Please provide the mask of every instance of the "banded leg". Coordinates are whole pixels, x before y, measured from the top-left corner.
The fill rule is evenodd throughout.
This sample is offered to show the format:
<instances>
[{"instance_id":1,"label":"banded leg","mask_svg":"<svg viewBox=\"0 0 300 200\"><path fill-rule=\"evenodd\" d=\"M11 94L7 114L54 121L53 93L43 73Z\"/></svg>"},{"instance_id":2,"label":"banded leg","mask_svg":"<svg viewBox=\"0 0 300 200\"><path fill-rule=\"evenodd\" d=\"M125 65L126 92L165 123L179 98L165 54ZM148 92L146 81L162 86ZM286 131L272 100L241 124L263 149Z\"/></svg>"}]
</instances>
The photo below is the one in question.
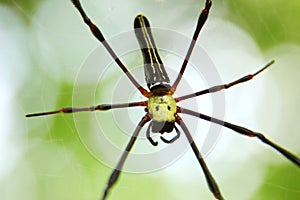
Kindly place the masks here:
<instances>
[{"instance_id":1,"label":"banded leg","mask_svg":"<svg viewBox=\"0 0 300 200\"><path fill-rule=\"evenodd\" d=\"M202 11L198 19L197 25L193 37L186 55L180 71L176 79L171 88L171 92L172 94L175 92L178 85L183 75L186 68L191 55L195 45L200 32L207 19L212 2L211 0L206 0L205 7Z\"/></svg>"},{"instance_id":2,"label":"banded leg","mask_svg":"<svg viewBox=\"0 0 300 200\"><path fill-rule=\"evenodd\" d=\"M220 85L214 86L210 88L200 91L195 93L182 96L175 99L177 103L178 102L187 99L192 98L196 96L199 96L204 94L217 92L224 89L227 89L238 84L249 81L250 80L262 72L270 66L276 61L273 60L268 63L262 68L253 74L250 74L236 80L227 84Z\"/></svg>"},{"instance_id":3,"label":"banded leg","mask_svg":"<svg viewBox=\"0 0 300 200\"><path fill-rule=\"evenodd\" d=\"M89 18L86 14L84 10L81 5L80 1L78 0L71 0L74 5L76 8L80 13L85 24L88 25L92 33L103 45L107 50L112 57L119 66L130 80L134 85L141 93L143 96L148 97L150 96L149 92L140 85L131 74L125 66L117 56L116 54L111 47L107 42L100 30Z\"/></svg>"},{"instance_id":4,"label":"banded leg","mask_svg":"<svg viewBox=\"0 0 300 200\"><path fill-rule=\"evenodd\" d=\"M300 167L300 159L296 156L287 150L281 147L270 140L263 135L263 134L252 131L244 127L239 126L222 120L218 119L199 113L183 108L179 108L180 112L186 114L194 116L220 125L228 128L240 134L245 135L249 137L256 137L262 141L264 143L270 146L274 149L276 150L293 163L297 166Z\"/></svg>"},{"instance_id":5,"label":"banded leg","mask_svg":"<svg viewBox=\"0 0 300 200\"><path fill-rule=\"evenodd\" d=\"M206 178L207 183L211 192L212 192L216 199L221 200L223 200L224 199L218 187L217 183L214 179L207 166L195 143L188 129L182 119L177 115L176 118L176 123L181 127L187 138L192 148L195 155L196 155L197 159L200 164Z\"/></svg>"},{"instance_id":6,"label":"banded leg","mask_svg":"<svg viewBox=\"0 0 300 200\"><path fill-rule=\"evenodd\" d=\"M137 126L133 134L130 139L130 140L125 149L117 165L110 176L106 187L104 193L102 197L102 200L105 200L109 192L112 187L116 182L118 179L121 172L123 166L127 157L135 142L142 127L150 120L150 117L147 113L141 120Z\"/></svg>"},{"instance_id":7,"label":"banded leg","mask_svg":"<svg viewBox=\"0 0 300 200\"><path fill-rule=\"evenodd\" d=\"M24 116L29 117L34 117L48 115L56 114L61 113L71 113L87 111L94 111L98 110L99 111L103 111L118 108L122 108L140 106L147 106L147 102L146 101L144 102L137 102L118 104L103 104L95 106L78 108L71 108L73 107L59 109L59 110L44 112L39 113L27 114Z\"/></svg>"}]
</instances>

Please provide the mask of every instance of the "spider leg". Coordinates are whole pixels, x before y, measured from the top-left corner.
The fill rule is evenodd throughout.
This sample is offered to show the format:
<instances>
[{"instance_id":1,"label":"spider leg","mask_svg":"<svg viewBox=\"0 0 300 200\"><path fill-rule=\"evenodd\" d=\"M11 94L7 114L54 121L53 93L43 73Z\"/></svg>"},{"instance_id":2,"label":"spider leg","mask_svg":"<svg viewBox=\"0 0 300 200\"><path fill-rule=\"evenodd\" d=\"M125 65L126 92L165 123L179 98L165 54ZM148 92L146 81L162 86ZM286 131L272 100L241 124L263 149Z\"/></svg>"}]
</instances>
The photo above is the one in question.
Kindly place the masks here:
<instances>
[{"instance_id":1,"label":"spider leg","mask_svg":"<svg viewBox=\"0 0 300 200\"><path fill-rule=\"evenodd\" d=\"M250 74L238 79L227 84L220 85L214 86L210 88L194 93L182 96L175 99L177 103L178 102L187 99L197 96L199 96L204 94L217 92L224 89L227 89L233 86L241 83L246 82L250 80L263 71L273 64L275 61L273 60L269 62L268 62L265 66L253 74Z\"/></svg>"},{"instance_id":2,"label":"spider leg","mask_svg":"<svg viewBox=\"0 0 300 200\"><path fill-rule=\"evenodd\" d=\"M216 199L221 200L223 200L224 199L218 187L217 183L214 179L207 166L195 143L188 129L182 119L177 115L176 116L176 123L181 127L187 138L197 159L200 164L203 171L208 185L211 192L212 192Z\"/></svg>"},{"instance_id":3,"label":"spider leg","mask_svg":"<svg viewBox=\"0 0 300 200\"><path fill-rule=\"evenodd\" d=\"M175 126L174 127L176 131L176 135L171 139L170 140L166 139L161 135L160 137L163 142L168 143L172 143L177 140L180 136L180 132L178 128Z\"/></svg>"},{"instance_id":4,"label":"spider leg","mask_svg":"<svg viewBox=\"0 0 300 200\"><path fill-rule=\"evenodd\" d=\"M131 74L125 66L118 57L111 47L107 42L100 30L90 19L85 12L81 5L80 1L78 0L71 0L73 4L80 13L83 20L86 25L88 25L92 33L103 45L107 50L112 57L119 66L130 80L134 85L141 93L143 96L148 97L149 97L150 93L139 84Z\"/></svg>"},{"instance_id":5,"label":"spider leg","mask_svg":"<svg viewBox=\"0 0 300 200\"><path fill-rule=\"evenodd\" d=\"M123 166L127 157L137 138L140 131L145 124L150 120L150 117L147 113L141 120L134 131L133 135L131 136L130 140L125 149L118 163L110 176L109 181L108 179L107 185L105 189L104 193L102 197L102 200L105 200L109 192L112 187L116 182L118 179L121 172Z\"/></svg>"},{"instance_id":6,"label":"spider leg","mask_svg":"<svg viewBox=\"0 0 300 200\"><path fill-rule=\"evenodd\" d=\"M122 108L138 106L147 106L147 102L145 101L143 102L134 102L130 103L114 104L103 104L95 106L78 108L71 108L73 107L63 108L58 110L45 112L44 112L29 114L24 115L27 117L34 117L48 115L62 113L71 113L87 111L94 111L98 110L99 111L103 111L118 108Z\"/></svg>"},{"instance_id":7,"label":"spider leg","mask_svg":"<svg viewBox=\"0 0 300 200\"><path fill-rule=\"evenodd\" d=\"M205 7L202 11L198 19L197 25L191 42L188 50L181 68L179 73L177 77L170 90L172 94L175 92L178 85L183 75L186 68L191 55L195 45L200 32L207 19L212 2L211 0L206 0Z\"/></svg>"},{"instance_id":8,"label":"spider leg","mask_svg":"<svg viewBox=\"0 0 300 200\"><path fill-rule=\"evenodd\" d=\"M299 167L300 167L300 160L298 157L287 150L281 147L267 138L262 134L257 132L252 131L244 127L239 126L222 120L218 119L199 113L183 108L179 108L180 112L186 114L194 116L223 126L235 131L240 134L245 135L249 137L256 137L262 141L264 143L270 146L276 150L293 163Z\"/></svg>"},{"instance_id":9,"label":"spider leg","mask_svg":"<svg viewBox=\"0 0 300 200\"><path fill-rule=\"evenodd\" d=\"M146 136L149 141L153 146L157 146L158 144L158 142L153 140L150 134L150 129L152 125L152 123L151 121L148 127L146 132Z\"/></svg>"}]
</instances>

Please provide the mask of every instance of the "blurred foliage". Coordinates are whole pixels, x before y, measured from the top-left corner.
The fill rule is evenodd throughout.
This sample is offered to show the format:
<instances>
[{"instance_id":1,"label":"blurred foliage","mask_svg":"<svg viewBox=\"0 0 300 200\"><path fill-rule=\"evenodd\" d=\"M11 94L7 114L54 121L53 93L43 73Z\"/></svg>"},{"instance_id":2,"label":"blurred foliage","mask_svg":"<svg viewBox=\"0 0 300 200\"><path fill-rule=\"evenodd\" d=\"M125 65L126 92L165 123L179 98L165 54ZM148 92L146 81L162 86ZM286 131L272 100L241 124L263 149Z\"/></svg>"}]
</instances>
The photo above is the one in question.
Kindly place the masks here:
<instances>
[{"instance_id":1,"label":"blurred foliage","mask_svg":"<svg viewBox=\"0 0 300 200\"><path fill-rule=\"evenodd\" d=\"M289 43L293 44L300 45L300 24L298 20L300 17L300 1L296 0L283 1L281 0L253 0L249 1L245 0L227 0L228 8L227 19L235 23L241 27L249 33L256 41L259 46L264 50L269 49L277 45L285 43Z\"/></svg>"},{"instance_id":2,"label":"blurred foliage","mask_svg":"<svg viewBox=\"0 0 300 200\"><path fill-rule=\"evenodd\" d=\"M21 16L21 17L26 23L30 22L31 18L31 14L29 13L34 13L36 9L44 0L0 0L0 3L4 5L8 6L15 10L16 13Z\"/></svg>"},{"instance_id":3,"label":"blurred foliage","mask_svg":"<svg viewBox=\"0 0 300 200\"><path fill-rule=\"evenodd\" d=\"M0 3L4 4L16 9L21 9L25 11L26 12L30 12L35 9L38 5L38 4L43 2L43 0L0 0Z\"/></svg>"},{"instance_id":4,"label":"blurred foliage","mask_svg":"<svg viewBox=\"0 0 300 200\"><path fill-rule=\"evenodd\" d=\"M37 199L97 199L103 188L112 169L105 167L91 156L81 142L77 134L72 115L60 116L52 117L51 124L42 124L49 127L42 129L38 128L29 129L28 133L29 143L29 147L24 154L23 160L15 167L17 171L28 162L30 162L35 178L37 190ZM297 19L300 19L300 1L296 0L285 1L279 0L267 0L263 1L257 0L229 0L224 2L229 7L225 15L226 19L236 24L244 29L251 35L262 50L268 50L279 44L286 43L291 43L296 45L300 45L300 24ZM287 199L290 200L299 199L299 184L300 176L298 171L288 161L286 165L270 166L265 177L265 182L262 186L256 193L253 198L259 200L262 196L267 200ZM161 199L162 196L166 198L172 199L172 192L163 190L168 186L164 185L164 181L157 176L137 175L128 175L124 174L120 183L115 189L114 195L116 199L130 199L143 196L143 199ZM39 0L1 0L0 3L10 7L19 15L23 18L25 23L30 22L32 14L43 1ZM64 95L66 91L71 93L74 85L71 83L61 82L59 86L57 94L63 94L57 97L56 105L52 106L58 108L68 105L72 105L70 96ZM144 196L144 191L150 191L150 195ZM213 1L216 6L220 5L219 1ZM268 181L275 183L279 185L269 185ZM280 190L274 190L274 187L280 187ZM285 176L288 170L290 176ZM20 178L25 178L23 173ZM1 180L0 185L5 182ZM198 4L198 2L193 1L193 3ZM288 177L294 175L293 178ZM22 193L22 189L18 190Z\"/></svg>"},{"instance_id":5,"label":"blurred foliage","mask_svg":"<svg viewBox=\"0 0 300 200\"><path fill-rule=\"evenodd\" d=\"M291 165L285 164L287 165L271 165L267 168L266 173L264 178L265 180L261 187L253 197L253 200L261 200L262 195L263 196L265 200L295 200L299 199L300 195L300 176L299 169L296 167Z\"/></svg>"}]
</instances>

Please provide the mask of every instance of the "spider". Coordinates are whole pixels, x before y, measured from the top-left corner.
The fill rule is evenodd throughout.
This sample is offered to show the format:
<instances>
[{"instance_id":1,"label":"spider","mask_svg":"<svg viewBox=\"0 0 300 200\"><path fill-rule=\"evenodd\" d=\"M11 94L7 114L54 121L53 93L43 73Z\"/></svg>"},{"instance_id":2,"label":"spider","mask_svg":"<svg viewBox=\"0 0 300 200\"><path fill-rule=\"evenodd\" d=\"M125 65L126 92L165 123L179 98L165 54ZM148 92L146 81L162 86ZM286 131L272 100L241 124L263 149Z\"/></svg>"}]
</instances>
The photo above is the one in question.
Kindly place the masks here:
<instances>
[{"instance_id":1,"label":"spider","mask_svg":"<svg viewBox=\"0 0 300 200\"><path fill-rule=\"evenodd\" d=\"M141 14L137 15L134 21L134 30L142 52L144 60L144 65L145 79L147 84L148 90L142 87L131 74L105 39L99 28L92 22L85 12L79 0L71 0L76 9L78 10L84 22L90 29L92 33L103 45L130 81L141 94L149 100L145 101L117 104L102 104L95 106L80 108L63 108L58 110L31 114L27 114L26 117L33 117L61 113L72 113L86 111L104 111L117 108L136 107L145 107L145 114L138 123L116 166L110 176L102 196L102 200L106 199L111 189L115 184L119 177L123 166L141 130L145 124L149 122L146 132L146 137L153 146L157 146L158 142L151 137L151 133L161 133L161 140L165 143L174 143L180 136L181 132L184 133L204 173L209 189L216 199L220 200L224 199L216 181L206 164L191 135L186 125L179 114L186 114L221 125L243 135L250 137L256 137L262 142L272 147L297 166L300 167L300 159L293 154L268 139L262 134L237 125L184 108L177 106L178 102L194 97L227 89L238 84L249 81L273 64L274 60L270 61L266 65L256 72L245 76L229 83L215 86L200 91L175 98L173 95L183 76L193 50L200 32L207 19L212 4L212 0L206 0L205 5L199 16L195 31L179 73L172 85L171 82L159 55L152 35L149 22L147 18ZM162 135L175 131L176 135L172 139L167 139Z\"/></svg>"}]
</instances>

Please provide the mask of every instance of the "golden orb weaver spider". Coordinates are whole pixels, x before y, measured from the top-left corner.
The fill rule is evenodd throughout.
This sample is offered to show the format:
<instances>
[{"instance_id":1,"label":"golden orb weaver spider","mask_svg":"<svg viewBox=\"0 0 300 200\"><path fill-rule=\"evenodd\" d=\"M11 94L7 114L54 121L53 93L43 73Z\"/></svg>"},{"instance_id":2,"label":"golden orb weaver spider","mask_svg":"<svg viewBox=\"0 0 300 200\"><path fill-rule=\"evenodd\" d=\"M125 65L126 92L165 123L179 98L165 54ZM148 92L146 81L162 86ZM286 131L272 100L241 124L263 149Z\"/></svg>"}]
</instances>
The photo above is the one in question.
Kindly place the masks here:
<instances>
[{"instance_id":1,"label":"golden orb weaver spider","mask_svg":"<svg viewBox=\"0 0 300 200\"><path fill-rule=\"evenodd\" d=\"M72 0L72 2L80 14L84 21L89 27L94 36L101 42L132 83L148 101L135 102L120 104L104 104L82 108L63 108L55 111L27 114L26 117L33 117L61 113L70 113L86 111L103 111L118 108L141 106L145 107L145 114L138 124L131 137L117 165L113 171L109 179L103 194L102 199L106 199L112 187L118 179L125 161L137 138L142 127L149 122L146 134L147 138L154 147L159 143L151 138L151 133L160 133L162 142L171 143L178 139L182 131L187 138L204 173L209 189L217 199L224 199L216 181L208 168L195 143L188 129L179 114L185 114L200 118L220 125L230 129L242 135L250 137L256 137L264 143L272 147L300 168L300 160L296 156L268 139L260 133L252 131L246 128L218 119L184 108L177 106L178 102L197 96L220 91L250 80L275 62L271 61L262 68L253 74L248 75L227 84L219 85L194 93L174 98L173 95L184 73L200 32L207 19L212 4L212 0L206 0L204 8L199 17L193 37L182 65L179 73L173 84L170 84L170 80L158 53L151 31L149 22L145 16L141 15L136 16L134 23L134 29L144 57L144 62L145 78L149 91L142 87L130 73L111 47L107 42L101 32L93 22L89 19L78 0ZM171 132L175 129L176 137L169 139L164 138L162 134Z\"/></svg>"}]
</instances>

